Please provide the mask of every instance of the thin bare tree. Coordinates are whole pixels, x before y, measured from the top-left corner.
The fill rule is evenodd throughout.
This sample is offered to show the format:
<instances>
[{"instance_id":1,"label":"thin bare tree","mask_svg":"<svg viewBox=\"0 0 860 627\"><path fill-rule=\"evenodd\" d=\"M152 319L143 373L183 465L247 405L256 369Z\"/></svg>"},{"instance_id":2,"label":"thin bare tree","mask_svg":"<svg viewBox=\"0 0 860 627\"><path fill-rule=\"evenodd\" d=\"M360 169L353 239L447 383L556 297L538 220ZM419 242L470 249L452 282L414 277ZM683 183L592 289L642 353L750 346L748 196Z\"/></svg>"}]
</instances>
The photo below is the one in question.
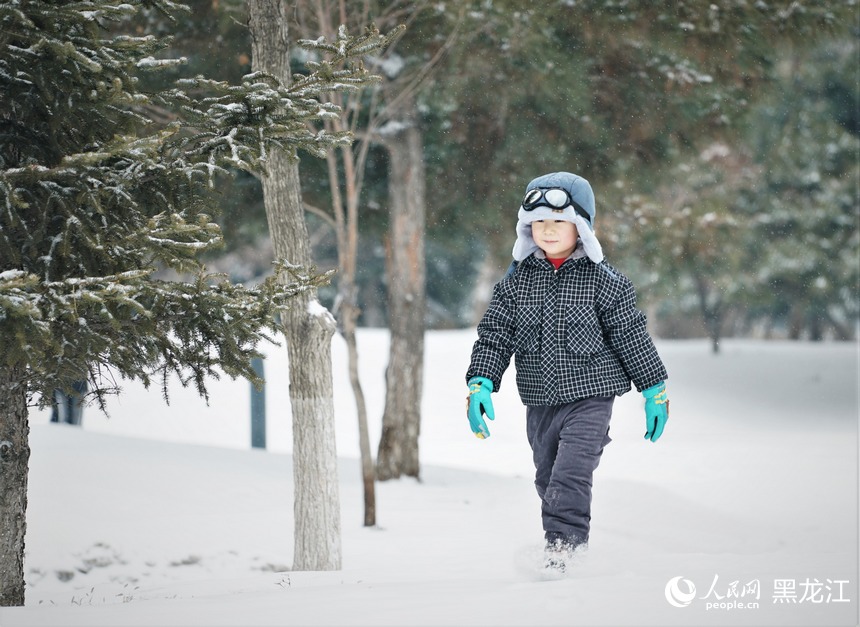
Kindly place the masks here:
<instances>
[{"instance_id":1,"label":"thin bare tree","mask_svg":"<svg viewBox=\"0 0 860 627\"><path fill-rule=\"evenodd\" d=\"M357 293L356 276L358 245L359 201L368 146L367 142L358 142L357 147L343 146L337 151L330 151L326 157L333 221L336 236L338 259L337 297L334 310L347 347L349 378L355 400L358 421L360 454L364 495L364 526L376 525L375 479L370 444L366 403L359 376L356 330L360 310ZM297 14L303 37L310 38L313 31L332 39L340 24L347 24L345 3L340 3L336 18L334 3L318 0L311 0L297 3ZM335 92L326 98L346 112L344 116L325 120L325 129L334 132L356 131L356 107L360 107L360 99L352 92Z\"/></svg>"},{"instance_id":2,"label":"thin bare tree","mask_svg":"<svg viewBox=\"0 0 860 627\"><path fill-rule=\"evenodd\" d=\"M350 379L356 401L365 498L365 525L375 525L375 499L374 478L388 479L405 475L418 477L418 434L420 430L423 365L425 283L424 256L425 173L422 137L415 95L449 50L456 34L455 27L440 47L436 41L429 61L405 60L396 51L397 44L430 3L422 2L381 4L368 1L347 4L344 0L305 0L297 3L296 15L304 33L318 32L330 36L341 23L356 29L367 28L372 14L376 24L395 38L384 54L369 58L366 62L382 72L382 84L364 92L334 93L329 98L348 114L342 118L326 121L327 129L333 132L349 131L357 137L355 144L327 157L329 183L339 258L337 316L348 350ZM355 333L361 310L356 279L360 206L368 153L373 144L384 146L389 154L389 207L392 227L386 244L386 264L389 288L388 300L391 337L386 400L381 440L375 470L369 441L367 412L359 377L358 354ZM404 23L405 30L395 26Z\"/></svg>"}]
</instances>

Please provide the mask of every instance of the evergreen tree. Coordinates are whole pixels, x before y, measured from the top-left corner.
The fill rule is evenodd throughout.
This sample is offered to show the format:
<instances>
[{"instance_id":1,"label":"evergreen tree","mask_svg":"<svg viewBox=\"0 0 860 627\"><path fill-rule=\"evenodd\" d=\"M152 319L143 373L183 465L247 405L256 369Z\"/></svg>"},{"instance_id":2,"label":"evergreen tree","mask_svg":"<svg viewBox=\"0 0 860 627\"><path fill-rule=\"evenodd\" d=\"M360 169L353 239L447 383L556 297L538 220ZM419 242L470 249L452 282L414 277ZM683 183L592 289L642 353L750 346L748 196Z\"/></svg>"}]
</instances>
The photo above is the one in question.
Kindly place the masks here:
<instances>
[{"instance_id":1,"label":"evergreen tree","mask_svg":"<svg viewBox=\"0 0 860 627\"><path fill-rule=\"evenodd\" d=\"M475 222L489 226L481 236L501 273L510 259L513 216L525 183L540 172L568 169L588 177L598 190L598 228L607 235L617 227L612 217L622 198L613 185L620 180L624 190L654 191L674 176L673 164L698 154L714 141L731 141L753 102L767 90L781 42L796 41L802 46L847 27L857 18L854 0L821 3L709 1L665 2L591 0L539 4L500 0L471 4L462 45L448 56L445 70L426 99L430 109L428 170L435 183L429 187L428 204L434 208L431 218L473 233ZM472 269L468 261L455 267L454 280L466 281ZM610 258L618 260L618 249L607 239ZM637 241L619 242L636 251Z\"/></svg>"},{"instance_id":2,"label":"evergreen tree","mask_svg":"<svg viewBox=\"0 0 860 627\"><path fill-rule=\"evenodd\" d=\"M313 123L340 112L318 100L322 90L353 88L369 79L361 67L336 72L323 60L312 71L286 85L262 72L246 75L238 86L199 77L179 80L164 89L144 89L142 85L159 84L150 74L178 66L181 60L162 58L168 39L135 32L134 22L155 11L173 20L185 7L166 0L60 2L40 0L0 2L0 368L0 605L20 605L24 602L23 564L27 471L27 405L49 403L54 389L68 390L81 376L88 377L94 398L103 406L105 394L116 391L116 379L160 380L166 397L168 376L174 374L206 396L206 379L224 374L257 380L249 363L258 343L277 330L275 315L295 295L327 279L280 259L273 276L250 288L207 274L198 256L221 243L221 232L210 216L216 206L212 191L212 178L231 169L254 171L264 169L268 152L276 148L303 149L321 157L329 147L350 141L349 135L314 131ZM342 40L333 62L353 53L360 57L374 42ZM158 268L176 271L189 280L164 280L155 275Z\"/></svg>"},{"instance_id":3,"label":"evergreen tree","mask_svg":"<svg viewBox=\"0 0 860 627\"><path fill-rule=\"evenodd\" d=\"M849 112L857 106L856 77L857 42L853 38L828 41L810 49L782 48L784 63L774 68L771 87L749 111L732 143L711 143L697 156L686 157L650 194L627 193L623 207L624 220L614 225L613 238L636 245L629 257L648 257L651 272L660 277L652 291L666 302L668 313L678 315L698 310L716 352L728 317L733 316L742 330L760 322L767 333L783 326L792 339L852 338L860 308L857 298L860 247L858 154L860 139Z\"/></svg>"},{"instance_id":4,"label":"evergreen tree","mask_svg":"<svg viewBox=\"0 0 860 627\"><path fill-rule=\"evenodd\" d=\"M854 38L829 42L805 54L789 52L773 96L756 107L750 120L749 141L763 172L758 184L743 191L736 204L751 234L753 243L748 252L756 298L750 303L751 315L762 315L786 327L789 338L823 339L825 333L840 339L853 338L860 309L857 288L860 277L860 176L857 159L860 149L860 132L855 121L860 102L857 80L858 41Z\"/></svg>"},{"instance_id":5,"label":"evergreen tree","mask_svg":"<svg viewBox=\"0 0 860 627\"><path fill-rule=\"evenodd\" d=\"M673 313L680 311L689 316L698 313L712 344L712 351L718 353L726 316L738 302L749 296L752 281L746 265L750 232L742 227L735 203L738 190L752 186L761 171L750 162L749 156L722 143L713 143L699 154L675 166L672 177L651 194L628 194L620 211L626 217L614 226L609 242L636 242L636 249L628 253L631 266L636 267L633 259L646 258L645 270L640 269L637 282L644 292L655 291Z\"/></svg>"}]
</instances>

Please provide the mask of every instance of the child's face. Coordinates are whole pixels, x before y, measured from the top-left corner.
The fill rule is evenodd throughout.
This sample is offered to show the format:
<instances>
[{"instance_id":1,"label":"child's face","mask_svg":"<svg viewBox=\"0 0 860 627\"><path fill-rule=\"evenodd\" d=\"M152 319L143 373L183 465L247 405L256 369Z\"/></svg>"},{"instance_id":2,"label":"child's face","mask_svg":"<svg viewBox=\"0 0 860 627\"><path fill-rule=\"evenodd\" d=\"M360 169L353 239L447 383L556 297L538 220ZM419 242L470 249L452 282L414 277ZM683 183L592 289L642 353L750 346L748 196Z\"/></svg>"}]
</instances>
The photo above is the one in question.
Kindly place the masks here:
<instances>
[{"instance_id":1,"label":"child's face","mask_svg":"<svg viewBox=\"0 0 860 627\"><path fill-rule=\"evenodd\" d=\"M538 220L531 223L532 231L532 236L536 244L543 250L547 257L556 259L567 258L575 249L578 236L577 228L573 223L563 220Z\"/></svg>"}]
</instances>

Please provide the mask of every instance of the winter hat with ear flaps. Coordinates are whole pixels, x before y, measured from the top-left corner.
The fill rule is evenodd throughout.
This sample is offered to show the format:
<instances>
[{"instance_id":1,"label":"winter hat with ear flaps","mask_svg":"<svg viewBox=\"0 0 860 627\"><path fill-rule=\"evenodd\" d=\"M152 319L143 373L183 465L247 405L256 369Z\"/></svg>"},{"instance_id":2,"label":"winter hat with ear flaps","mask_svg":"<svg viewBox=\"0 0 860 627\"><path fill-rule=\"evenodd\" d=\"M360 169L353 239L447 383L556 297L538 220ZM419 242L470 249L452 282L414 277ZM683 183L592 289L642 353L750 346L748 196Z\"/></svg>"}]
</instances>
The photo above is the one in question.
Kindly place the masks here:
<instances>
[{"instance_id":1,"label":"winter hat with ear flaps","mask_svg":"<svg viewBox=\"0 0 860 627\"><path fill-rule=\"evenodd\" d=\"M527 185L525 197L519 209L516 229L517 237L512 253L515 261L521 261L539 249L532 236L531 222L538 220L565 220L575 224L586 255L595 263L600 263L604 258L601 246L594 233L593 224L595 213L595 200L592 188L587 180L575 174L567 172L556 172L535 178Z\"/></svg>"}]
</instances>

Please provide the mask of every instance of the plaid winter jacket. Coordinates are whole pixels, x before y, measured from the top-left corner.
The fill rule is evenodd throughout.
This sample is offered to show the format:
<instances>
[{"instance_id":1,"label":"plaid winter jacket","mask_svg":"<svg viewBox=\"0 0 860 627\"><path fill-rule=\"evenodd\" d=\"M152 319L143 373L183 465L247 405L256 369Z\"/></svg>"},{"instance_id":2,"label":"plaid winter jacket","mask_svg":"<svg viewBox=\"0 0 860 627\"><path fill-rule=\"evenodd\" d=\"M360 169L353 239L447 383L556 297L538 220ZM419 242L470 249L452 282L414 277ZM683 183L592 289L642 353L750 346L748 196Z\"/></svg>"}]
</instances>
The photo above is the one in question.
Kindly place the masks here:
<instances>
[{"instance_id":1,"label":"plaid winter jacket","mask_svg":"<svg viewBox=\"0 0 860 627\"><path fill-rule=\"evenodd\" d=\"M636 308L634 287L625 276L604 262L596 264L585 257L567 259L557 271L548 260L531 255L518 264L516 271L495 285L491 302L477 329L479 338L474 345L466 379L479 376L492 380L496 392L500 389L501 380L513 354L515 358L517 385L522 402L528 406L552 406L590 397L620 395L630 390L631 380L640 391L667 379L667 373L646 329L646 317Z\"/></svg>"}]
</instances>

